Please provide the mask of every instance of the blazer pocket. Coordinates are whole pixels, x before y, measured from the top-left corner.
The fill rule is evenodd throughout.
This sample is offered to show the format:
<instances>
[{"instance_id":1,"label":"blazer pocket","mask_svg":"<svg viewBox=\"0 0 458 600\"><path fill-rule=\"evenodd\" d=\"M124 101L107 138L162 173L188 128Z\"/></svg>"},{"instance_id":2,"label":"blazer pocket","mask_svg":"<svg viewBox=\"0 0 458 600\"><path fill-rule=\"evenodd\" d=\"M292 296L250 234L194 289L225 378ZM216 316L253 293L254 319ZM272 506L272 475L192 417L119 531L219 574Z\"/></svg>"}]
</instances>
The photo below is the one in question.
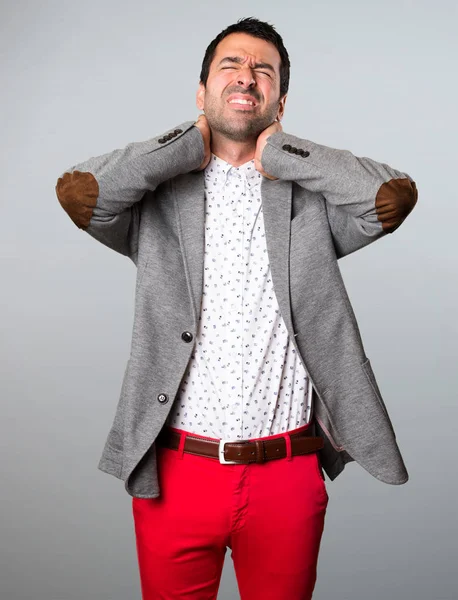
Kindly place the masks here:
<instances>
[{"instance_id":1,"label":"blazer pocket","mask_svg":"<svg viewBox=\"0 0 458 600\"><path fill-rule=\"evenodd\" d=\"M114 420L108 436L107 442L111 449L118 453L122 453L124 450L125 410L126 394L126 389L131 363L130 357L127 361L123 377L117 406L116 408Z\"/></svg>"},{"instance_id":2,"label":"blazer pocket","mask_svg":"<svg viewBox=\"0 0 458 600\"><path fill-rule=\"evenodd\" d=\"M140 265L139 266L137 272L137 278L136 285L137 291L140 286L145 272L148 265L148 259L147 259Z\"/></svg>"},{"instance_id":3,"label":"blazer pocket","mask_svg":"<svg viewBox=\"0 0 458 600\"><path fill-rule=\"evenodd\" d=\"M368 358L361 366L376 396L388 419L390 420L387 409L384 402L374 374L372 369L371 364Z\"/></svg>"}]
</instances>

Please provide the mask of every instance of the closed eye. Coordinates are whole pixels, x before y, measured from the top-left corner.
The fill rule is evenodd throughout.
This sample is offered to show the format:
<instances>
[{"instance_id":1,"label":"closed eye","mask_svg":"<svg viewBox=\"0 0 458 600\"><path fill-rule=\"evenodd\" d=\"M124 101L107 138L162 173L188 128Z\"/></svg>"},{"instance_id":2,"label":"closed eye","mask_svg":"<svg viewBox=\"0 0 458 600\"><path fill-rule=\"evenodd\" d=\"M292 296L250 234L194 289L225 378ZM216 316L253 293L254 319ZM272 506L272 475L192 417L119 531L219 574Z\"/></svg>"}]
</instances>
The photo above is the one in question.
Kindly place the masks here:
<instances>
[{"instance_id":1,"label":"closed eye","mask_svg":"<svg viewBox=\"0 0 458 600\"><path fill-rule=\"evenodd\" d=\"M227 69L234 69L238 67L229 66L227 67L223 67L221 68L222 70ZM268 73L264 71L257 71L261 74L268 75L266 76L270 77L272 76Z\"/></svg>"}]
</instances>

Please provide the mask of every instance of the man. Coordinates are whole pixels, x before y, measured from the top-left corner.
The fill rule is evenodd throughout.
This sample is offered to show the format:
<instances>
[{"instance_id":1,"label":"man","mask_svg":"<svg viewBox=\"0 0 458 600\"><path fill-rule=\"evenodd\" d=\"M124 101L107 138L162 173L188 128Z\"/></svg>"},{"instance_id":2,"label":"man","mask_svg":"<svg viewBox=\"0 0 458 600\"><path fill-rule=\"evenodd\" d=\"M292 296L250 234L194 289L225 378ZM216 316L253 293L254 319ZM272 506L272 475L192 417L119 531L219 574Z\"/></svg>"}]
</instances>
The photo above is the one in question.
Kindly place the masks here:
<instances>
[{"instance_id":1,"label":"man","mask_svg":"<svg viewBox=\"0 0 458 600\"><path fill-rule=\"evenodd\" d=\"M333 481L349 462L356 461L377 479L390 484L404 484L408 477L392 425L362 343L357 323L336 261L397 229L417 202L417 188L410 176L369 158L358 158L348 151L330 148L284 132L281 125L289 83L289 58L280 35L268 24L249 17L225 29L209 44L203 61L196 106L205 112L195 121L186 121L168 133L89 160L71 168L57 181L57 197L76 225L107 246L128 257L137 265L135 317L131 347L115 417L98 468L124 481L132 500L143 599L216 598L227 546L231 548L241 599L311 599L315 583L318 554L328 500L323 470Z\"/></svg>"}]
</instances>

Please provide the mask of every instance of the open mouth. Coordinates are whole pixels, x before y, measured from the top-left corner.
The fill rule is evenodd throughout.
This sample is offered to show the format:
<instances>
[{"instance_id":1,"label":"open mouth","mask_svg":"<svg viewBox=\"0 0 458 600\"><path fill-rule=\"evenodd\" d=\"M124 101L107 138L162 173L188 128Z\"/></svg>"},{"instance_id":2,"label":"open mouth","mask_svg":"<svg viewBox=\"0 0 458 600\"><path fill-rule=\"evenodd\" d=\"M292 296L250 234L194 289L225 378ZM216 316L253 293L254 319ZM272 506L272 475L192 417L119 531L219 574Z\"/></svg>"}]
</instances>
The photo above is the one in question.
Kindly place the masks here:
<instances>
[{"instance_id":1,"label":"open mouth","mask_svg":"<svg viewBox=\"0 0 458 600\"><path fill-rule=\"evenodd\" d=\"M239 110L253 110L257 107L256 106L249 102L240 100L233 100L227 103L233 108Z\"/></svg>"},{"instance_id":2,"label":"open mouth","mask_svg":"<svg viewBox=\"0 0 458 600\"><path fill-rule=\"evenodd\" d=\"M257 103L255 98L247 95L238 94L234 94L230 96L227 102L233 108L238 110L247 111L253 110L257 107Z\"/></svg>"}]
</instances>

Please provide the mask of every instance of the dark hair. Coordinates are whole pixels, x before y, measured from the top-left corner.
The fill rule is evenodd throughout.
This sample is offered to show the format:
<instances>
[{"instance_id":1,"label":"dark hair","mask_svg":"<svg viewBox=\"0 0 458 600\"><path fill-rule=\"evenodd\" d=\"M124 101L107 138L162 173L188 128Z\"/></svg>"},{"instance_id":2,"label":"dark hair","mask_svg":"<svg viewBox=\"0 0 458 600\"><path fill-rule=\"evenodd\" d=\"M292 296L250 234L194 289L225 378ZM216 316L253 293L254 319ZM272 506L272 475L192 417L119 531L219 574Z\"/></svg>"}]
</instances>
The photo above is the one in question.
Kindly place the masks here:
<instances>
[{"instance_id":1,"label":"dark hair","mask_svg":"<svg viewBox=\"0 0 458 600\"><path fill-rule=\"evenodd\" d=\"M283 43L282 37L278 34L274 27L268 23L264 22L252 17L240 19L236 23L229 26L216 36L216 37L209 45L206 50L202 65L200 76L200 81L205 87L207 82L210 66L215 55L217 45L227 36L233 33L245 33L272 43L277 49L281 58L280 67L280 97L287 93L289 87L290 71L290 62L288 53Z\"/></svg>"}]
</instances>

